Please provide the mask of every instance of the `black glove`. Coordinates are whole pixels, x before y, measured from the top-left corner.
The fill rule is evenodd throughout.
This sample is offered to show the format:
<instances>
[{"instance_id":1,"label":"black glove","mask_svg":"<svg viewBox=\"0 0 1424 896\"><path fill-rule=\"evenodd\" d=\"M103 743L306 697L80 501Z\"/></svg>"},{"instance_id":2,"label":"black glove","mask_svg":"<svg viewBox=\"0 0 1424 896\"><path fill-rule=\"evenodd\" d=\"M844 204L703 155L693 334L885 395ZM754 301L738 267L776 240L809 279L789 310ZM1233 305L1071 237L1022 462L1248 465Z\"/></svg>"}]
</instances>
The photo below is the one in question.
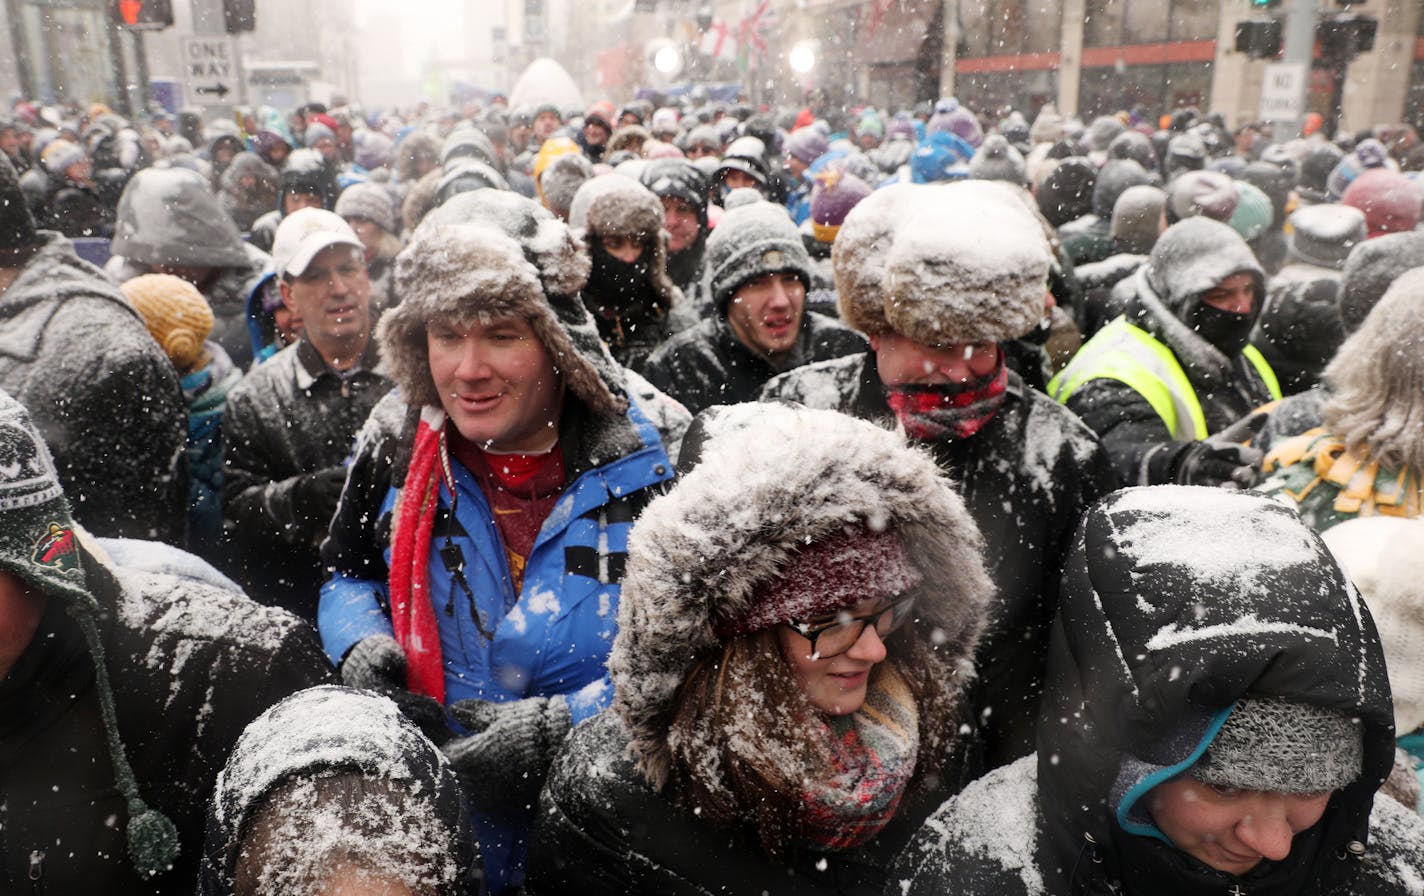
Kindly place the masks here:
<instances>
[{"instance_id":1,"label":"black glove","mask_svg":"<svg viewBox=\"0 0 1424 896\"><path fill-rule=\"evenodd\" d=\"M1234 490L1249 488L1259 479L1259 468L1264 456L1259 449L1214 438L1189 443L1175 459L1173 481L1186 485L1216 486Z\"/></svg>"},{"instance_id":2,"label":"black glove","mask_svg":"<svg viewBox=\"0 0 1424 896\"><path fill-rule=\"evenodd\" d=\"M343 465L326 468L297 477L292 488L293 511L297 518L318 527L324 535L336 510L346 479L347 470Z\"/></svg>"},{"instance_id":3,"label":"black glove","mask_svg":"<svg viewBox=\"0 0 1424 896\"><path fill-rule=\"evenodd\" d=\"M462 700L450 705L450 715L473 732L470 736L454 739L442 747L471 804L480 811L504 816L522 814L533 810L554 757L570 728L571 718L567 701L561 695L550 698L531 698L501 703L478 700Z\"/></svg>"},{"instance_id":4,"label":"black glove","mask_svg":"<svg viewBox=\"0 0 1424 896\"><path fill-rule=\"evenodd\" d=\"M349 687L372 691L392 700L404 715L417 725L429 740L438 746L445 744L455 736L449 725L443 706L431 697L413 693L406 688L407 661L403 650L393 638L383 635L374 635L363 639L352 646L340 664L339 672L343 683Z\"/></svg>"}]
</instances>

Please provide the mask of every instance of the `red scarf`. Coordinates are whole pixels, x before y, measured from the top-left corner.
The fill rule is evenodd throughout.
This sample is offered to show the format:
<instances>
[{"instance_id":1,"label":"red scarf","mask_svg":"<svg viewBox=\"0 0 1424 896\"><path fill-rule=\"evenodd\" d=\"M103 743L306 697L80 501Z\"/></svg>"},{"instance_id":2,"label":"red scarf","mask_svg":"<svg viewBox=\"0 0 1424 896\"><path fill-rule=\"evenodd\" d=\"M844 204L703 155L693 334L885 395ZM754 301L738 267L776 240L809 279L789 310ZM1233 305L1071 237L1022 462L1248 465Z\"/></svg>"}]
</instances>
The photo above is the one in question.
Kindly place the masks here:
<instances>
[{"instance_id":1,"label":"red scarf","mask_svg":"<svg viewBox=\"0 0 1424 896\"><path fill-rule=\"evenodd\" d=\"M1005 398L1008 376L1003 354L1000 349L996 367L983 377L961 384L905 385L885 386L887 402L910 438L927 441L945 439L965 439L975 434L994 417Z\"/></svg>"},{"instance_id":2,"label":"red scarf","mask_svg":"<svg viewBox=\"0 0 1424 896\"><path fill-rule=\"evenodd\" d=\"M393 526L389 589L394 636L407 656L407 685L412 692L429 696L444 704L443 661L437 622L429 591L429 562L434 522L442 476L442 439L445 417L441 410L427 407L422 411L404 484L397 497L395 519Z\"/></svg>"}]
</instances>

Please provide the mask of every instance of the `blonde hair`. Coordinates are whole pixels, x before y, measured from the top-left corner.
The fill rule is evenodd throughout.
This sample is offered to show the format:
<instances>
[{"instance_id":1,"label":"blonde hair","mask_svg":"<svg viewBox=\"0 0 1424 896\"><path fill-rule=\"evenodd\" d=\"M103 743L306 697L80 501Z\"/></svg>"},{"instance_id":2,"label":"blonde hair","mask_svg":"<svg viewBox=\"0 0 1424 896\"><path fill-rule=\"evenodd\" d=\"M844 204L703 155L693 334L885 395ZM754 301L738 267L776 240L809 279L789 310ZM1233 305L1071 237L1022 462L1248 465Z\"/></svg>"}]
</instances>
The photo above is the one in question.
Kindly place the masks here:
<instances>
[{"instance_id":1,"label":"blonde hair","mask_svg":"<svg viewBox=\"0 0 1424 896\"><path fill-rule=\"evenodd\" d=\"M1424 268L1417 268L1397 278L1360 327L1343 344L1323 374L1330 393L1322 412L1326 428L1341 437L1351 453L1377 461L1382 467L1395 471L1406 468L1424 476Z\"/></svg>"}]
</instances>

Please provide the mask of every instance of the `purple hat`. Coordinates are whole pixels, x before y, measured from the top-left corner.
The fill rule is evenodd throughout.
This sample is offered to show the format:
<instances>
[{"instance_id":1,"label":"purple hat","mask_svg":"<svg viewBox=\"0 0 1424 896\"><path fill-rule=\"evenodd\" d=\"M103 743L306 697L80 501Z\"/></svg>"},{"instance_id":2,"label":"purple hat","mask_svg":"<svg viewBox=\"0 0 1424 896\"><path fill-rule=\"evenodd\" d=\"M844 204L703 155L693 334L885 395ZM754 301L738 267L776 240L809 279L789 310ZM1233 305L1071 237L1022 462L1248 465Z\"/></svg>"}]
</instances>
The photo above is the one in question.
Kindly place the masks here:
<instances>
[{"instance_id":1,"label":"purple hat","mask_svg":"<svg viewBox=\"0 0 1424 896\"><path fill-rule=\"evenodd\" d=\"M872 189L865 181L846 171L844 167L832 165L816 175L810 199L810 219L815 238L821 243L833 243L845 218L858 203L871 194Z\"/></svg>"},{"instance_id":2,"label":"purple hat","mask_svg":"<svg viewBox=\"0 0 1424 896\"><path fill-rule=\"evenodd\" d=\"M824 134L818 129L812 126L807 126L799 129L791 133L785 143L785 151L789 155L808 165L827 152L829 144Z\"/></svg>"}]
</instances>

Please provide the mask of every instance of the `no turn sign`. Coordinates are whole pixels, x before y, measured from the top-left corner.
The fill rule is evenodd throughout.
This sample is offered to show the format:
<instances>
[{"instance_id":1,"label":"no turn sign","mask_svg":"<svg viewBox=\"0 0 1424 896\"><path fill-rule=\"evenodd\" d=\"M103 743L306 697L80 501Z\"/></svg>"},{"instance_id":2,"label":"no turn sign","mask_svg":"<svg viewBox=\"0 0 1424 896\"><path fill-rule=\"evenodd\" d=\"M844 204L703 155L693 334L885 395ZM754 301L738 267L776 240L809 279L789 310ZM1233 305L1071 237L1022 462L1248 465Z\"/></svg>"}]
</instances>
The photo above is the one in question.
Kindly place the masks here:
<instances>
[{"instance_id":1,"label":"no turn sign","mask_svg":"<svg viewBox=\"0 0 1424 896\"><path fill-rule=\"evenodd\" d=\"M183 81L187 105L214 106L238 102L240 89L240 69L235 41L231 37L220 35L193 35L182 38Z\"/></svg>"}]
</instances>

